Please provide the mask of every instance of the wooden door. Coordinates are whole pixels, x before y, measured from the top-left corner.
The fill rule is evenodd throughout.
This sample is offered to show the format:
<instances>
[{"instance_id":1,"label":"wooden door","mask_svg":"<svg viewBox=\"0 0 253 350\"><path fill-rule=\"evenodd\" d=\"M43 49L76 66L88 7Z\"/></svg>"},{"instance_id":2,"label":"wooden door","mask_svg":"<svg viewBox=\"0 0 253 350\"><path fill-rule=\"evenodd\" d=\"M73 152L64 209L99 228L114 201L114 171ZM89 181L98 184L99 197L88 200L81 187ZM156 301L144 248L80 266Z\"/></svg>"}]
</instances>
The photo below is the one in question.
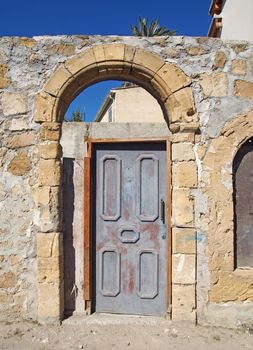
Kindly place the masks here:
<instances>
[{"instance_id":1,"label":"wooden door","mask_svg":"<svg viewBox=\"0 0 253 350\"><path fill-rule=\"evenodd\" d=\"M94 195L93 202L93 263L94 267L93 304L95 311L114 313L159 315L166 312L167 279L166 262L166 219L165 215L166 201L166 143L110 143L108 144L98 144L93 150L93 191Z\"/></svg>"}]
</instances>

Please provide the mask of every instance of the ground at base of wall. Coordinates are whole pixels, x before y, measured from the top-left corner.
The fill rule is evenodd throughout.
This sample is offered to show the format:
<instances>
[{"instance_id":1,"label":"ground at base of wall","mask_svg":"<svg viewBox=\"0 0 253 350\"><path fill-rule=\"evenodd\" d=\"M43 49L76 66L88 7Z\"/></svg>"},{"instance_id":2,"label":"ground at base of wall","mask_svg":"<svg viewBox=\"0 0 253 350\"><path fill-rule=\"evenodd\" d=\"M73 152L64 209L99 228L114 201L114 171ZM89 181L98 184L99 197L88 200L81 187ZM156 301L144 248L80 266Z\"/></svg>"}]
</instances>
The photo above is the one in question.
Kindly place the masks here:
<instances>
[{"instance_id":1,"label":"ground at base of wall","mask_svg":"<svg viewBox=\"0 0 253 350\"><path fill-rule=\"evenodd\" d=\"M61 325L39 325L36 323L22 322L16 323L0 322L0 350L11 350L13 349L26 350L34 349L39 350L59 350L63 349L70 350L74 349L105 350L109 349L160 350L167 349L180 350L184 349L191 350L224 350L253 349L253 328L232 330L222 328L195 326L184 323L173 323L170 321L162 319L149 322L140 322L138 319L134 318L128 322L115 322L110 320L97 322L65 322Z\"/></svg>"}]
</instances>

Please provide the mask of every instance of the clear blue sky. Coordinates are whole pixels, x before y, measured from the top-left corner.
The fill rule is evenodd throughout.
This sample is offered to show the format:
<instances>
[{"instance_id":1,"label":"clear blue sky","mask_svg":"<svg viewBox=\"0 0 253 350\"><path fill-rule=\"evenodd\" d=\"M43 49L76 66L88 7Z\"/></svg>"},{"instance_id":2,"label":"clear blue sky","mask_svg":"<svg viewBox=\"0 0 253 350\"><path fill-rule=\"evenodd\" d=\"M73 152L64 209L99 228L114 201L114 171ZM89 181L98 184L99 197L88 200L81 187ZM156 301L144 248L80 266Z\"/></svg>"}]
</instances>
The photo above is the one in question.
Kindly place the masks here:
<instances>
[{"instance_id":1,"label":"clear blue sky","mask_svg":"<svg viewBox=\"0 0 253 350\"><path fill-rule=\"evenodd\" d=\"M98 0L45 0L41 1L31 0L1 0L0 36L21 36L75 34L92 35L92 34L109 35L131 35L130 24L137 24L138 16L146 17L149 19L154 19L158 18L160 25L165 26L169 29L177 30L177 35L196 36L206 36L208 31L211 19L208 12L210 6L211 0L162 0L158 1L130 0L126 1L106 0L96 1ZM70 110L79 106L81 110L85 109L88 119L95 113L110 87L115 86L115 82L104 82L93 86L84 91L72 104Z\"/></svg>"}]
</instances>

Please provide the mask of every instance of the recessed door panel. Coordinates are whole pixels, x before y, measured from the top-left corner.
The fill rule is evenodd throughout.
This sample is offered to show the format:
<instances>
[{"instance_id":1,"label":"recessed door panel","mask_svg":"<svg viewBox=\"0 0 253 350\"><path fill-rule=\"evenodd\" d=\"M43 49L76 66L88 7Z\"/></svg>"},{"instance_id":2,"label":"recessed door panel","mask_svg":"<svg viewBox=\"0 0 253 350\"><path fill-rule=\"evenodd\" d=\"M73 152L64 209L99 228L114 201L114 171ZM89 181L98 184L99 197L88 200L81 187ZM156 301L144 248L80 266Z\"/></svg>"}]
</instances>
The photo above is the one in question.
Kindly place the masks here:
<instances>
[{"instance_id":1,"label":"recessed door panel","mask_svg":"<svg viewBox=\"0 0 253 350\"><path fill-rule=\"evenodd\" d=\"M159 204L166 201L166 154L165 143L122 143L107 144L98 144L94 149L93 160L93 248L94 281L93 288L93 308L98 312L104 312L130 314L143 314L158 315L166 312L167 279L166 262L166 216L164 219L164 211Z\"/></svg>"}]
</instances>

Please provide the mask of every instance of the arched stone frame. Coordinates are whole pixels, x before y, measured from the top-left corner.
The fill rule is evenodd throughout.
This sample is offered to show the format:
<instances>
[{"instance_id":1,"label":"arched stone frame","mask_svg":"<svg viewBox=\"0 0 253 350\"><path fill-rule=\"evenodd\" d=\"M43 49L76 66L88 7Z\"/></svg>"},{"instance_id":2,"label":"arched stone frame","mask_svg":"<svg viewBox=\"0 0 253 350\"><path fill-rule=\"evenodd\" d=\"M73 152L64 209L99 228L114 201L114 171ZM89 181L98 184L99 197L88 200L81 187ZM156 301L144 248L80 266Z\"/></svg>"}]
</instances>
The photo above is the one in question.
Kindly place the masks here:
<instances>
[{"instance_id":1,"label":"arched stone frame","mask_svg":"<svg viewBox=\"0 0 253 350\"><path fill-rule=\"evenodd\" d=\"M234 267L234 217L233 194L233 183L232 168L233 160L238 150L245 141L253 135L253 109L249 113L239 116L226 124L219 137L211 142L207 156L203 160L203 175L205 179L205 185L202 190L208 198L209 208L208 212L203 220L208 223L208 244L207 253L209 258L210 284L210 289L208 293L208 299L210 302L249 301L253 301L253 269L242 269Z\"/></svg>"},{"instance_id":2,"label":"arched stone frame","mask_svg":"<svg viewBox=\"0 0 253 350\"><path fill-rule=\"evenodd\" d=\"M178 68L174 64L167 63L158 56L144 50L122 44L109 44L90 47L77 56L67 61L59 67L49 79L40 93L35 98L35 121L41 124L39 151L40 159L38 166L39 193L41 197L38 201L38 209L40 213L39 225L40 229L37 238L38 277L38 319L42 321L58 320L63 318L63 269L61 199L61 149L60 145L61 125L66 109L72 100L84 89L90 85L106 79L121 79L135 82L150 92L159 102L172 131L192 135L189 140L194 143L194 134L198 126L192 91L190 86L191 80ZM178 179L172 183L178 190L182 186L184 192L188 185ZM175 142L184 141L190 137L179 136ZM193 211L191 203L189 210ZM196 170L195 163L192 171ZM195 298L195 291L191 290Z\"/></svg>"}]
</instances>

